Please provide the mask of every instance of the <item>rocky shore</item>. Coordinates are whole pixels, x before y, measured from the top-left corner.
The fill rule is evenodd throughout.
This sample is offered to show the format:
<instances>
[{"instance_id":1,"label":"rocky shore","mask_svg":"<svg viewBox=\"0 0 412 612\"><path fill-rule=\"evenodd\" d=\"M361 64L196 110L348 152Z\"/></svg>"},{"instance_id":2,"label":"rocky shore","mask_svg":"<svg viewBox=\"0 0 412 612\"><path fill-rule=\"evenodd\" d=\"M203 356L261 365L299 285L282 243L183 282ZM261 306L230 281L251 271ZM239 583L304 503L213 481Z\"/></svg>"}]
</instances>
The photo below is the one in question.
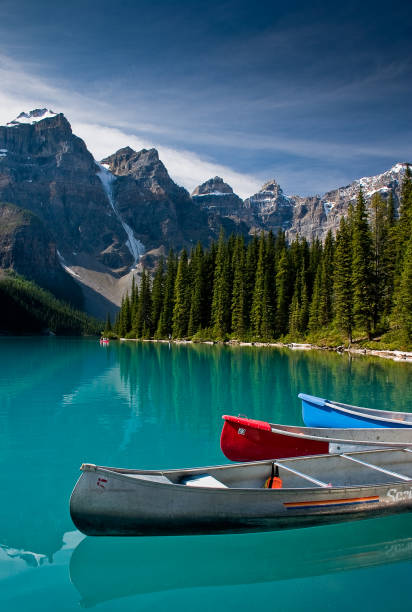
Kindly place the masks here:
<instances>
[{"instance_id":1,"label":"rocky shore","mask_svg":"<svg viewBox=\"0 0 412 612\"><path fill-rule=\"evenodd\" d=\"M174 339L170 340L164 339L157 340L153 339L136 339L120 338L119 341L168 343L181 344L196 344L219 345L246 347L250 347L269 348L273 347L280 348L287 348L291 350L313 350L332 351L340 353L349 353L362 356L375 356L392 360L412 363L412 352L397 350L381 350L340 346L336 347L328 347L305 343L255 342L245 342L232 340L223 342L211 341L196 341L180 339Z\"/></svg>"}]
</instances>

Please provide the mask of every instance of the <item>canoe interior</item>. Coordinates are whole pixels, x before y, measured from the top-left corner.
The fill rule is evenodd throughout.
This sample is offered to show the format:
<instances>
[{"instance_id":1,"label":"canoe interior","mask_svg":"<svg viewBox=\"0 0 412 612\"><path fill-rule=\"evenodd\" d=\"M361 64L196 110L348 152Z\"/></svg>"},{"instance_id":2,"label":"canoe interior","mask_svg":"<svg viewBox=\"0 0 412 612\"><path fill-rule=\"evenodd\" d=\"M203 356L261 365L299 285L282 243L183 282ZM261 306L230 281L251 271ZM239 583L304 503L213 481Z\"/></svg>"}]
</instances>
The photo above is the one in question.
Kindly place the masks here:
<instances>
[{"instance_id":1,"label":"canoe interior","mask_svg":"<svg viewBox=\"0 0 412 612\"><path fill-rule=\"evenodd\" d=\"M365 444L391 444L399 446L405 446L412 445L412 433L409 429L395 428L379 428L331 428L290 426L270 423L272 430L280 431L286 435L297 436L303 436L308 438L328 440L334 442L344 442Z\"/></svg>"},{"instance_id":2,"label":"canoe interior","mask_svg":"<svg viewBox=\"0 0 412 612\"><path fill-rule=\"evenodd\" d=\"M382 410L375 409L363 407L359 407L333 401L328 401L328 403L334 406L360 413L369 416L375 417L379 417L391 419L395 419L403 422L412 423L412 414L407 412L402 412Z\"/></svg>"},{"instance_id":3,"label":"canoe interior","mask_svg":"<svg viewBox=\"0 0 412 612\"><path fill-rule=\"evenodd\" d=\"M327 425L344 426L350 426L352 421L355 425L357 418L364 427L412 427L412 413L383 410L354 406L301 393L297 396L302 400L303 414L304 420L308 425L319 426L324 426L323 422L317 423L317 417L313 418L312 412L328 413L328 418L325 423ZM335 419L331 419L331 413L335 413Z\"/></svg>"},{"instance_id":4,"label":"canoe interior","mask_svg":"<svg viewBox=\"0 0 412 612\"><path fill-rule=\"evenodd\" d=\"M145 470L132 470L85 465L83 471L94 470L112 472L131 479L143 480L150 484L192 486L193 479L198 480L196 486L204 487L238 489L262 489L266 480L271 476L272 462L278 466L283 489L300 489L324 487L351 487L392 483L397 484L412 481L412 453L405 449L354 452L341 455L322 455L272 461L265 461L245 464L178 470L151 471ZM208 484L202 485L201 479L209 476ZM213 479L218 483L213 485Z\"/></svg>"}]
</instances>

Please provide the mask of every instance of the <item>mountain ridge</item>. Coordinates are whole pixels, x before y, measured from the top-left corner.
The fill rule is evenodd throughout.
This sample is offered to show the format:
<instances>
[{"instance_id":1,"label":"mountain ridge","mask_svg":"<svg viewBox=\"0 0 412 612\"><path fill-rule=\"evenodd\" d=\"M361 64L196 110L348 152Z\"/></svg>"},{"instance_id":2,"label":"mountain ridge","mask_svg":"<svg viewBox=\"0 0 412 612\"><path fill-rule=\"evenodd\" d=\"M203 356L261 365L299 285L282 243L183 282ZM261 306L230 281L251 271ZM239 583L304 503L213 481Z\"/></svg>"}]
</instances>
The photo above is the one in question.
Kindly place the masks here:
<instances>
[{"instance_id":1,"label":"mountain ridge","mask_svg":"<svg viewBox=\"0 0 412 612\"><path fill-rule=\"evenodd\" d=\"M384 173L370 177L364 177L321 195L305 197L295 195L287 196L275 179L267 181L258 192L243 201L221 177L212 177L194 189L191 194L173 181L155 148L136 151L127 145L97 163L82 139L73 134L70 124L64 115L44 108L24 113L5 126L0 126L0 200L10 202L37 215L56 246L61 266L82 288L85 295L93 295L93 305L86 300L86 307L95 315L104 316L104 309L117 309L129 278L141 270L141 256L149 261L170 249L191 248L198 240L206 246L217 237L221 226L229 233L241 233L246 237L256 232L284 230L289 240L299 234L310 240L317 237L323 240L329 228L336 232L341 216L346 214L349 203L355 199L361 185L368 203L374 193L379 192L386 198L392 192L396 208L399 204L400 188L407 163L398 163ZM103 297L100 312L96 311L99 294Z\"/></svg>"}]
</instances>

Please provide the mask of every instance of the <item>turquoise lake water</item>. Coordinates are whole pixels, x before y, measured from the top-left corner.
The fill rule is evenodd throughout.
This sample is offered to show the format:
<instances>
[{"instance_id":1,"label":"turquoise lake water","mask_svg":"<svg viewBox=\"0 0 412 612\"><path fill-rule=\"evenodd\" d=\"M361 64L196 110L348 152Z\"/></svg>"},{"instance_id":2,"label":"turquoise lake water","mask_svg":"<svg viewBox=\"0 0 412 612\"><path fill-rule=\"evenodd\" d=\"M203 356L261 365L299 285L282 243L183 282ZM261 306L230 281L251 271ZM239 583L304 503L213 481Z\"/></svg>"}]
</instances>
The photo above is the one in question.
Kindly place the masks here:
<instances>
[{"instance_id":1,"label":"turquoise lake water","mask_svg":"<svg viewBox=\"0 0 412 612\"><path fill-rule=\"evenodd\" d=\"M245 414L249 417L301 425L300 402L296 396L300 391L358 405L410 411L411 364L322 352L305 352L273 349L190 346L144 343L114 343L102 348L95 339L49 338L0 338L0 610L17 612L31 610L63 611L96 606L98 610L142 610L250 611L259 606L280 611L406 610L412 606L412 513L332 526L257 534L137 538L84 538L72 525L68 509L69 497L83 461L123 467L166 468L227 463L218 446L223 414Z\"/></svg>"}]
</instances>

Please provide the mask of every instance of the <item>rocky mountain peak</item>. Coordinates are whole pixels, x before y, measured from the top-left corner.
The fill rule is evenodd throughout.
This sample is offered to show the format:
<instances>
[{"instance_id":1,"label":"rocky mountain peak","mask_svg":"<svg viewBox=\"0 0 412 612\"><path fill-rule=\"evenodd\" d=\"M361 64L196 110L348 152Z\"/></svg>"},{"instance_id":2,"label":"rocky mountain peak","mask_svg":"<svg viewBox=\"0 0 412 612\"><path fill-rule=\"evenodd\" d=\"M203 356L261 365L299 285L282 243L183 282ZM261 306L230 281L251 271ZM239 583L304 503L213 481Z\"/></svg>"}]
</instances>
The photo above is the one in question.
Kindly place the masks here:
<instances>
[{"instance_id":1,"label":"rocky mountain peak","mask_svg":"<svg viewBox=\"0 0 412 612\"><path fill-rule=\"evenodd\" d=\"M167 170L159 158L158 152L155 148L149 149L143 149L137 152L130 147L124 147L113 154L101 160L101 164L105 166L114 174L118 176L131 176L137 179L148 176L171 180L168 175Z\"/></svg>"},{"instance_id":2,"label":"rocky mountain peak","mask_svg":"<svg viewBox=\"0 0 412 612\"><path fill-rule=\"evenodd\" d=\"M196 187L192 194L193 197L199 196L210 195L222 195L233 194L233 190L220 176L216 176L213 178L211 178L202 184Z\"/></svg>"},{"instance_id":3,"label":"rocky mountain peak","mask_svg":"<svg viewBox=\"0 0 412 612\"><path fill-rule=\"evenodd\" d=\"M11 126L25 124L33 124L43 120L56 117L58 115L55 112L46 108L41 109L35 109L28 112L22 112L13 120L6 125Z\"/></svg>"},{"instance_id":4,"label":"rocky mountain peak","mask_svg":"<svg viewBox=\"0 0 412 612\"><path fill-rule=\"evenodd\" d=\"M261 189L259 193L265 192L269 192L274 194L276 195L283 194L283 191L280 186L275 179L272 179L264 184Z\"/></svg>"}]
</instances>

